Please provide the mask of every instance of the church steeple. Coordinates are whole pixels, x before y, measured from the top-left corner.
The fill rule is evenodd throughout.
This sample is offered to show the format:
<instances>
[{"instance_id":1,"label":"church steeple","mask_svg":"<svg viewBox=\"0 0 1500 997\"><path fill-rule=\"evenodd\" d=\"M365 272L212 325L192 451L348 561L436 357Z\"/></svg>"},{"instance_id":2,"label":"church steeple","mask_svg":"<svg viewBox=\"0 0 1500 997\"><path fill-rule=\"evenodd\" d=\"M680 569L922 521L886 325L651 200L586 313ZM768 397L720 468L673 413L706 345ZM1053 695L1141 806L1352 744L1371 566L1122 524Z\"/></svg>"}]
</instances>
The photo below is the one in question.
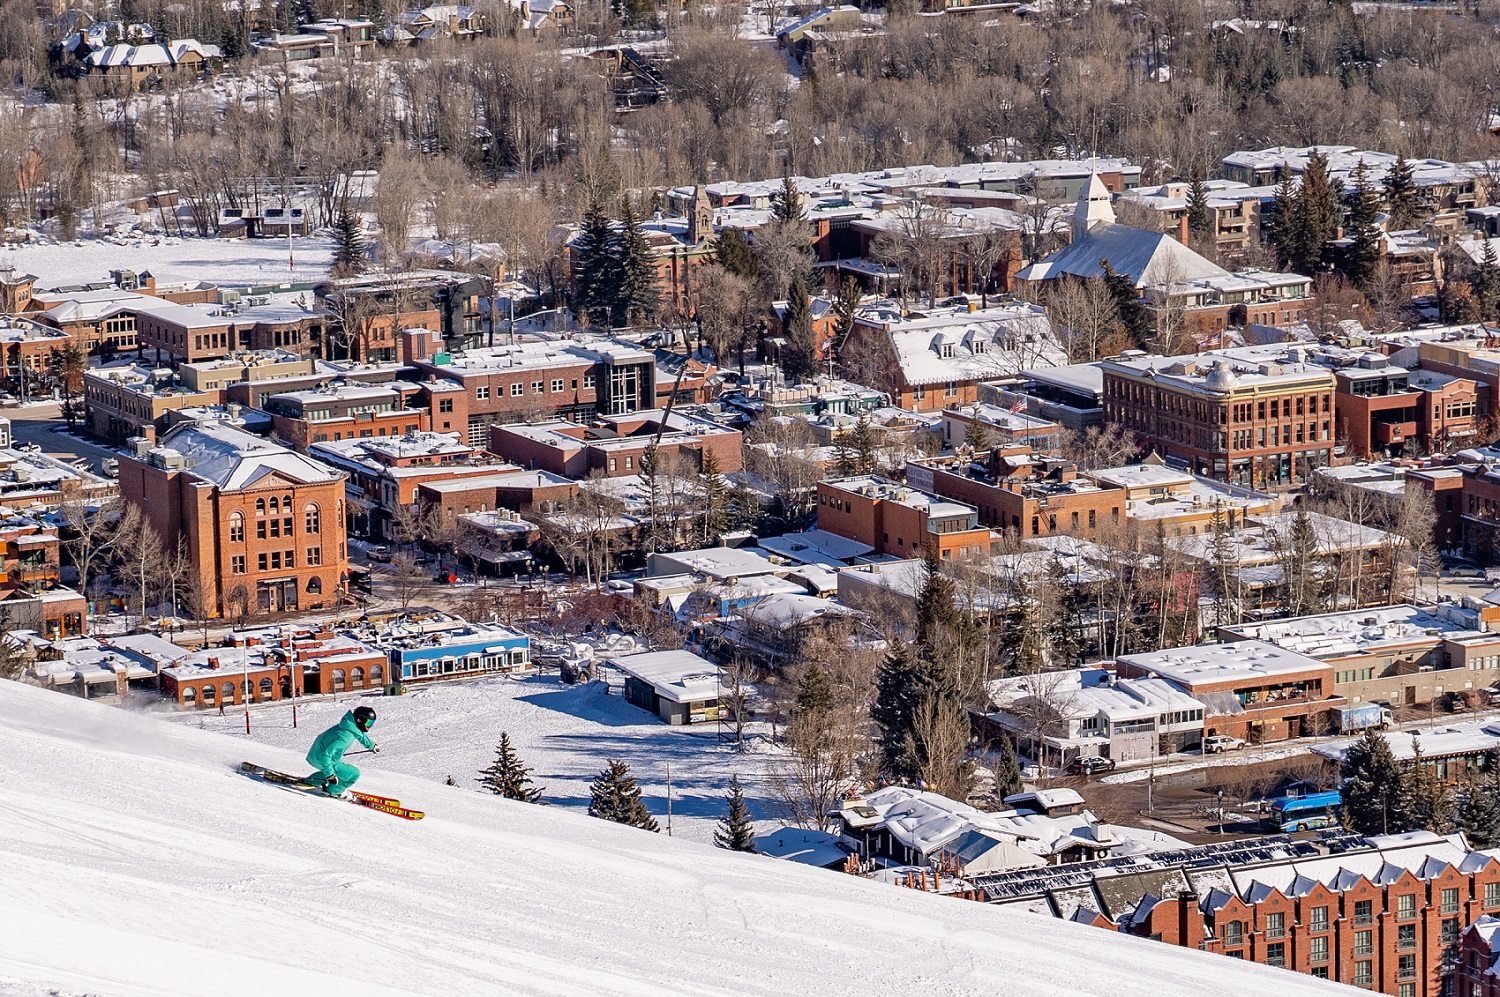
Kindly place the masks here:
<instances>
[{"instance_id":1,"label":"church steeple","mask_svg":"<svg viewBox=\"0 0 1500 997\"><path fill-rule=\"evenodd\" d=\"M1091 172L1080 193L1071 222L1073 241L1079 241L1090 229L1102 224L1112 224L1117 220L1112 207L1112 196L1096 172Z\"/></svg>"},{"instance_id":2,"label":"church steeple","mask_svg":"<svg viewBox=\"0 0 1500 997\"><path fill-rule=\"evenodd\" d=\"M690 211L687 234L689 244L696 245L714 237L712 207L704 186L698 184L694 189L694 196Z\"/></svg>"}]
</instances>

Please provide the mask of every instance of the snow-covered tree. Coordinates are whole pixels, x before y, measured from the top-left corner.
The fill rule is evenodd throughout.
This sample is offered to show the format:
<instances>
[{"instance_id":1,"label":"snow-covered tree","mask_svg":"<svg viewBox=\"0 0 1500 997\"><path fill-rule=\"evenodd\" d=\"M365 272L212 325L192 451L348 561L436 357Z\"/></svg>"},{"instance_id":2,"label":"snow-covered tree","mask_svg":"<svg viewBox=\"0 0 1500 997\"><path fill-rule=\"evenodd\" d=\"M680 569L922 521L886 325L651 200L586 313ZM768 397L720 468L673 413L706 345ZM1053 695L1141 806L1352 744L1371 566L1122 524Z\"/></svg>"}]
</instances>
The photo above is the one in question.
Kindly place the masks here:
<instances>
[{"instance_id":1,"label":"snow-covered tree","mask_svg":"<svg viewBox=\"0 0 1500 997\"><path fill-rule=\"evenodd\" d=\"M602 770L591 785L588 815L654 832L660 829L645 805L636 779L630 775L629 765L622 760L610 759L606 769Z\"/></svg>"},{"instance_id":2,"label":"snow-covered tree","mask_svg":"<svg viewBox=\"0 0 1500 997\"><path fill-rule=\"evenodd\" d=\"M513 747L506 731L502 733L493 763L481 771L479 781L486 790L504 798L529 803L537 803L544 788L534 786L529 776L531 769L522 764Z\"/></svg>"},{"instance_id":3,"label":"snow-covered tree","mask_svg":"<svg viewBox=\"0 0 1500 997\"><path fill-rule=\"evenodd\" d=\"M745 800L737 775L731 778L731 785L727 800L727 811L714 833L715 846L725 849L744 852L755 852L753 820Z\"/></svg>"}]
</instances>

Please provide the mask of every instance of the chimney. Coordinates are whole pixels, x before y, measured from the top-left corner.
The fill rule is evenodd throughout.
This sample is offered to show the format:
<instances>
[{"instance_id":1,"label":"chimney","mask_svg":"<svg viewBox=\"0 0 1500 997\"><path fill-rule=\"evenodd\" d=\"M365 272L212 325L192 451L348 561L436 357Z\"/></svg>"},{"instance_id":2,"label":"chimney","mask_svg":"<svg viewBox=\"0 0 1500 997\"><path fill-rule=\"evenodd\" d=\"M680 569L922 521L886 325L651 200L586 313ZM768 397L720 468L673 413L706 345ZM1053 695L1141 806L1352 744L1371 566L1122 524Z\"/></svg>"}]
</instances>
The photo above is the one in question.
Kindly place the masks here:
<instances>
[{"instance_id":1,"label":"chimney","mask_svg":"<svg viewBox=\"0 0 1500 997\"><path fill-rule=\"evenodd\" d=\"M211 656L208 660L208 665L211 670L220 670L220 659L216 656Z\"/></svg>"}]
</instances>

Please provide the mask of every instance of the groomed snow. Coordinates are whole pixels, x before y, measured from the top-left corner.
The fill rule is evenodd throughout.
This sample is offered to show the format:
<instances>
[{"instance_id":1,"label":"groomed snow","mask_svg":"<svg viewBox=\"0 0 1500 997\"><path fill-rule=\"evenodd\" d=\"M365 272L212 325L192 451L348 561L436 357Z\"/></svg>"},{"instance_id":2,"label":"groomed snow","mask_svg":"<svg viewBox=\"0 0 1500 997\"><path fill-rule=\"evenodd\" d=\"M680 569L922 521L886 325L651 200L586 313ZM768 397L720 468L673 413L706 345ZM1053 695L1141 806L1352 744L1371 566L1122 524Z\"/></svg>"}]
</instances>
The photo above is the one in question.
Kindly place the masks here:
<instances>
[{"instance_id":1,"label":"groomed snow","mask_svg":"<svg viewBox=\"0 0 1500 997\"><path fill-rule=\"evenodd\" d=\"M400 772L441 783L451 775L460 786L477 791L477 772L491 763L502 731L507 732L516 751L552 806L587 809L590 783L612 758L625 759L640 784L649 807L666 830L666 765L673 771L673 835L708 843L723 811L731 774L739 774L754 816L770 820L780 813L766 789L765 771L773 755L756 738L745 755L718 741L717 726L671 727L616 695L607 695L602 681L569 688L554 676L494 679L419 687L404 696L307 701L298 706L299 728L292 729L289 707L258 710L252 714L252 741L285 747L303 755L314 736L360 702L375 707L379 715L373 734L383 749L379 757L350 758L364 771L364 790L381 793L386 772ZM175 714L174 721L243 735L243 712L220 717L216 712Z\"/></svg>"},{"instance_id":2,"label":"groomed snow","mask_svg":"<svg viewBox=\"0 0 1500 997\"><path fill-rule=\"evenodd\" d=\"M1334 995L1335 984L1073 924L878 884L761 857L736 855L590 819L561 808L514 804L404 775L382 775L380 789L426 808L429 818L415 824L333 801L316 800L246 779L232 769L246 753L274 766L296 767L300 754L0 681L0 814L0 994L108 997L237 997L241 995L688 995L1092 995L1168 997L1200 995L1210 980L1215 994Z\"/></svg>"},{"instance_id":3,"label":"groomed snow","mask_svg":"<svg viewBox=\"0 0 1500 997\"><path fill-rule=\"evenodd\" d=\"M75 242L34 242L0 250L0 267L11 266L36 276L41 288L109 280L110 270L152 271L163 283L179 280L212 282L221 286L264 286L284 283L310 284L327 278L333 255L333 240L324 236L298 237L293 240L294 270L289 265L286 239L207 239L191 237L149 236L114 240L79 239Z\"/></svg>"}]
</instances>

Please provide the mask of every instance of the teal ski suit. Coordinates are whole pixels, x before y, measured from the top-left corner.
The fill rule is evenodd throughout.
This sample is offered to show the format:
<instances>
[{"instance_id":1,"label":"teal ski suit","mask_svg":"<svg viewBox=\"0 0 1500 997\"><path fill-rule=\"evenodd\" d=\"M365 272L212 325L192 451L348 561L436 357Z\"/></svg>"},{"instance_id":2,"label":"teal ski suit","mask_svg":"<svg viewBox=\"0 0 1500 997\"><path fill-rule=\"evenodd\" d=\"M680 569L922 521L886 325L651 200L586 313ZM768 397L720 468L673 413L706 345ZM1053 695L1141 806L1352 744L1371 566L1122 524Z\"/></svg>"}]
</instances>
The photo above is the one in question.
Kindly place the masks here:
<instances>
[{"instance_id":1,"label":"teal ski suit","mask_svg":"<svg viewBox=\"0 0 1500 997\"><path fill-rule=\"evenodd\" d=\"M376 750L376 744L358 728L352 711L345 713L340 722L319 735L311 747L306 757L307 762L318 770L307 781L316 785L323 785L331 794L350 789L360 777L360 769L341 761L344 754L356 740L367 749Z\"/></svg>"}]
</instances>

